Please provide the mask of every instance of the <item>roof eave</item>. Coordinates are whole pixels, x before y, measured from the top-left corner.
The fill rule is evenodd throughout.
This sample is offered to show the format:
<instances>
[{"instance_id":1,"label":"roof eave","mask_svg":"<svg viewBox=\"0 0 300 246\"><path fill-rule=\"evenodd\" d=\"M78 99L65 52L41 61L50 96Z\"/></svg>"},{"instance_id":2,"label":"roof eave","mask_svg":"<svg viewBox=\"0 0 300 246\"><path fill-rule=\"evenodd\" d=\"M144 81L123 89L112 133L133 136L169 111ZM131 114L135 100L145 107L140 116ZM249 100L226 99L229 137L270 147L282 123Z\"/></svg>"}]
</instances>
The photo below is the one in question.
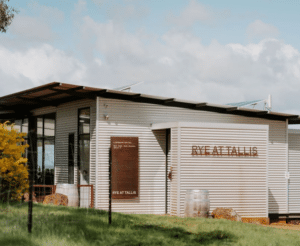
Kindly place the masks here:
<instances>
[{"instance_id":1,"label":"roof eave","mask_svg":"<svg viewBox=\"0 0 300 246\"><path fill-rule=\"evenodd\" d=\"M254 109L243 108L227 105L213 104L205 102L200 102L181 100L174 98L162 97L144 94L120 91L97 88L81 86L57 82L53 82L48 84L12 94L0 98L0 110L14 110L16 114L23 114L23 111L29 112L34 109L49 106L53 106L55 107L63 103L76 100L87 99L95 99L97 96L106 98L119 99L138 102L163 105L173 107L178 107L204 111L214 112L233 115L237 115L249 117L262 118L272 120L284 121L288 119L289 124L300 124L300 116ZM0 118L2 118L0 112Z\"/></svg>"}]
</instances>

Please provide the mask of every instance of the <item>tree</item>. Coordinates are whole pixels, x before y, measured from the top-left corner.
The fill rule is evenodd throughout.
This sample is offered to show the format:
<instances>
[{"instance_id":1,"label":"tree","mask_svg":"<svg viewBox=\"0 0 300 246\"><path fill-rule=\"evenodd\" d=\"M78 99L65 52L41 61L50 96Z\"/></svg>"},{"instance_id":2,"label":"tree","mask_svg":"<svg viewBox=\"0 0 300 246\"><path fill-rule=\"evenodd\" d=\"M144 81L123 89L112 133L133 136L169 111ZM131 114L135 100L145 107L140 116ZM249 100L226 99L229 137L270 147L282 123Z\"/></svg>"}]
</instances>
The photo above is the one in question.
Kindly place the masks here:
<instances>
[{"instance_id":1,"label":"tree","mask_svg":"<svg viewBox=\"0 0 300 246\"><path fill-rule=\"evenodd\" d=\"M24 137L27 133L20 133L13 128L14 124L10 125L6 122L0 125L0 179L1 183L0 190L0 197L5 200L20 200L23 194L28 191L29 186L28 175L28 170L26 165L27 159L21 156L26 151L24 150L30 146L25 143Z\"/></svg>"},{"instance_id":2,"label":"tree","mask_svg":"<svg viewBox=\"0 0 300 246\"><path fill-rule=\"evenodd\" d=\"M6 2L10 1L8 0L0 0L0 32L6 32L7 28L11 23L13 18L14 18L14 11L16 14L17 10L13 8L8 6Z\"/></svg>"}]
</instances>

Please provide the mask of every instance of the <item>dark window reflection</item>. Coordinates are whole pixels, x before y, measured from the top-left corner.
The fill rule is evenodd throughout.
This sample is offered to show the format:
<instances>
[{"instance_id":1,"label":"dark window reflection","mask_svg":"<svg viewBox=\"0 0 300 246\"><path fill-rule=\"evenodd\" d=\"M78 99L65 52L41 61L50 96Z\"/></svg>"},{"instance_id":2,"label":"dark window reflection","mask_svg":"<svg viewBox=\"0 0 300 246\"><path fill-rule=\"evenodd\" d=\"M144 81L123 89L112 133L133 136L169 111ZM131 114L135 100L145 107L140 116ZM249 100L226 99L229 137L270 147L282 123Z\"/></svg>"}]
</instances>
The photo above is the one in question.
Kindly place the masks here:
<instances>
[{"instance_id":1,"label":"dark window reflection","mask_svg":"<svg viewBox=\"0 0 300 246\"><path fill-rule=\"evenodd\" d=\"M47 136L54 137L55 135L55 119L45 118L44 121L44 135Z\"/></svg>"},{"instance_id":2,"label":"dark window reflection","mask_svg":"<svg viewBox=\"0 0 300 246\"><path fill-rule=\"evenodd\" d=\"M84 109L80 109L79 112L79 117L78 121L79 131L78 139L79 145L78 157L79 171L80 175L79 176L79 183L82 185L89 184L89 178L90 148L90 108L86 108Z\"/></svg>"},{"instance_id":3,"label":"dark window reflection","mask_svg":"<svg viewBox=\"0 0 300 246\"><path fill-rule=\"evenodd\" d=\"M70 133L69 135L68 144L68 183L70 184L74 184L74 171L75 153L75 135L74 133Z\"/></svg>"},{"instance_id":4,"label":"dark window reflection","mask_svg":"<svg viewBox=\"0 0 300 246\"><path fill-rule=\"evenodd\" d=\"M54 159L55 125L55 114L49 114L47 115L39 116L36 118L37 122L37 163L35 164L34 175L35 184L54 185ZM14 121L15 126L14 128L20 132L28 133L28 118L23 119L19 119ZM28 149L26 149L24 154L23 152L23 157L27 157L27 153ZM25 141L24 144L28 143L27 136L24 137Z\"/></svg>"},{"instance_id":5,"label":"dark window reflection","mask_svg":"<svg viewBox=\"0 0 300 246\"><path fill-rule=\"evenodd\" d=\"M15 120L14 124L15 124L14 128L19 132L21 132L22 120Z\"/></svg>"},{"instance_id":6,"label":"dark window reflection","mask_svg":"<svg viewBox=\"0 0 300 246\"><path fill-rule=\"evenodd\" d=\"M37 118L37 136L38 138L43 137L43 118Z\"/></svg>"},{"instance_id":7,"label":"dark window reflection","mask_svg":"<svg viewBox=\"0 0 300 246\"><path fill-rule=\"evenodd\" d=\"M79 134L89 134L90 132L90 110L88 107L87 109L83 109L79 110Z\"/></svg>"},{"instance_id":8,"label":"dark window reflection","mask_svg":"<svg viewBox=\"0 0 300 246\"><path fill-rule=\"evenodd\" d=\"M46 115L37 118L37 162L35 176L35 184L52 185L54 184L54 160L55 132L55 114Z\"/></svg>"},{"instance_id":9,"label":"dark window reflection","mask_svg":"<svg viewBox=\"0 0 300 246\"><path fill-rule=\"evenodd\" d=\"M22 130L20 130L24 133L28 133L28 118L24 118L26 119L23 119L22 126Z\"/></svg>"},{"instance_id":10,"label":"dark window reflection","mask_svg":"<svg viewBox=\"0 0 300 246\"><path fill-rule=\"evenodd\" d=\"M11 122L14 123L14 129L20 132L27 133L28 133L28 119L27 118L23 119L18 119L14 121ZM28 149L25 149L25 153L22 153L22 157L27 158L27 153ZM27 144L28 140L27 142L27 135L23 137L26 140L21 144Z\"/></svg>"}]
</instances>

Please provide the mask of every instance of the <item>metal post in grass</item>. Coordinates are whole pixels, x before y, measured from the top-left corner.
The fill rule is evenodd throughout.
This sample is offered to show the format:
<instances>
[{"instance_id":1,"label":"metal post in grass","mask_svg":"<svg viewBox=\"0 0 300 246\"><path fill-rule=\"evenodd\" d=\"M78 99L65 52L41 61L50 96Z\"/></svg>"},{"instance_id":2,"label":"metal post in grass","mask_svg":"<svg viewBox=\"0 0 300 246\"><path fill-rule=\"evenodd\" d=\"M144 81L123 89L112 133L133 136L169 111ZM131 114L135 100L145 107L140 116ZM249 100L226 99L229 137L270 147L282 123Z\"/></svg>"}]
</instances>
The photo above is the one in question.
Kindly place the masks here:
<instances>
[{"instance_id":1,"label":"metal post in grass","mask_svg":"<svg viewBox=\"0 0 300 246\"><path fill-rule=\"evenodd\" d=\"M112 167L111 149L109 149L109 214L108 212L109 220L109 224L111 224L111 212L112 194L111 190L112 192L112 184L111 177L112 179L111 174L112 169L111 165Z\"/></svg>"},{"instance_id":2,"label":"metal post in grass","mask_svg":"<svg viewBox=\"0 0 300 246\"><path fill-rule=\"evenodd\" d=\"M29 193L28 212L28 232L31 233L32 229L32 207L33 209L32 202L33 184L34 174L34 170L36 155L36 122L34 117L30 114L29 113L28 122L28 141L29 145L28 152L29 175Z\"/></svg>"}]
</instances>

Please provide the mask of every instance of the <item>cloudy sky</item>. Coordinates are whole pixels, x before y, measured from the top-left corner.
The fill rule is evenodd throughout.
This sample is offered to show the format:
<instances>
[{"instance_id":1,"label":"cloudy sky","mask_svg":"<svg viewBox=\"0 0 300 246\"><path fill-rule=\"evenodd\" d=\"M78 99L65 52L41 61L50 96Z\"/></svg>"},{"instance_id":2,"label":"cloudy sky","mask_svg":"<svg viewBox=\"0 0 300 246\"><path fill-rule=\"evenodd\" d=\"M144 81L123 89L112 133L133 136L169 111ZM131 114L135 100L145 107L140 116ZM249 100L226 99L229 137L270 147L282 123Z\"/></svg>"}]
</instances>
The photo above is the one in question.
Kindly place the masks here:
<instances>
[{"instance_id":1,"label":"cloudy sky","mask_svg":"<svg viewBox=\"0 0 300 246\"><path fill-rule=\"evenodd\" d=\"M9 5L19 10L7 32L0 34L0 81L1 85L0 96L55 81L110 89L141 81L145 83L134 86L131 91L142 93L221 104L267 98L271 93L273 101L273 111L300 114L300 0L169 0L38 0L10 0Z\"/></svg>"}]
</instances>

